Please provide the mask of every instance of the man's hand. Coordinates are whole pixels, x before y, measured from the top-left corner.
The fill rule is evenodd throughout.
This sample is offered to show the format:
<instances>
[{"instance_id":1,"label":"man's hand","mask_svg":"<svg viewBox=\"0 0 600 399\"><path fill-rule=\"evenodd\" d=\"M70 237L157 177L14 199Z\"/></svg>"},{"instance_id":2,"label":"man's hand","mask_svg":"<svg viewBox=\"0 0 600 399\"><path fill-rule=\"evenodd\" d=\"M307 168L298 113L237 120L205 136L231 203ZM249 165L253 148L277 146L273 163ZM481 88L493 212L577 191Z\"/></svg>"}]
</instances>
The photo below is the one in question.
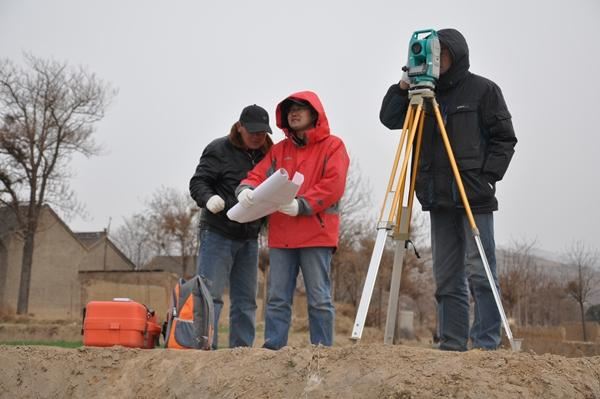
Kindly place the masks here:
<instances>
[{"instance_id":1,"label":"man's hand","mask_svg":"<svg viewBox=\"0 0 600 399\"><path fill-rule=\"evenodd\" d=\"M484 177L488 185L493 192L495 192L495 180L490 174L484 173Z\"/></svg>"},{"instance_id":2,"label":"man's hand","mask_svg":"<svg viewBox=\"0 0 600 399\"><path fill-rule=\"evenodd\" d=\"M242 207L246 208L250 208L254 203L253 192L251 189L246 188L240 192L237 198Z\"/></svg>"},{"instance_id":3,"label":"man's hand","mask_svg":"<svg viewBox=\"0 0 600 399\"><path fill-rule=\"evenodd\" d=\"M289 203L285 205L280 206L279 208L279 212L283 213L289 216L294 217L298 215L299 209L299 205L298 201L295 199Z\"/></svg>"},{"instance_id":4,"label":"man's hand","mask_svg":"<svg viewBox=\"0 0 600 399\"><path fill-rule=\"evenodd\" d=\"M209 198L209 199L206 204L206 208L212 213L215 214L222 211L225 207L225 203L223 199L218 195L214 195Z\"/></svg>"}]
</instances>

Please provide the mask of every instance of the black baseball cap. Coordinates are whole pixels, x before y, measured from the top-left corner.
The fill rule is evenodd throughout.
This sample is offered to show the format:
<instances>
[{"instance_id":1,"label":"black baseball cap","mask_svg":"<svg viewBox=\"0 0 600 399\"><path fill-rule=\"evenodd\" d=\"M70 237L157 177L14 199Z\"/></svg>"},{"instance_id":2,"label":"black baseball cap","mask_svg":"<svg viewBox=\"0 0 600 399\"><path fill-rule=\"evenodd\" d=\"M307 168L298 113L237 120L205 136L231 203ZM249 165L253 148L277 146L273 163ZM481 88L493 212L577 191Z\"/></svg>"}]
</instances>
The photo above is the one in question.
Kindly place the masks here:
<instances>
[{"instance_id":1,"label":"black baseball cap","mask_svg":"<svg viewBox=\"0 0 600 399\"><path fill-rule=\"evenodd\" d=\"M267 132L271 134L273 133L269 125L269 115L265 109L255 104L245 107L242 111L239 120L242 126L246 128L249 133L254 133Z\"/></svg>"}]
</instances>

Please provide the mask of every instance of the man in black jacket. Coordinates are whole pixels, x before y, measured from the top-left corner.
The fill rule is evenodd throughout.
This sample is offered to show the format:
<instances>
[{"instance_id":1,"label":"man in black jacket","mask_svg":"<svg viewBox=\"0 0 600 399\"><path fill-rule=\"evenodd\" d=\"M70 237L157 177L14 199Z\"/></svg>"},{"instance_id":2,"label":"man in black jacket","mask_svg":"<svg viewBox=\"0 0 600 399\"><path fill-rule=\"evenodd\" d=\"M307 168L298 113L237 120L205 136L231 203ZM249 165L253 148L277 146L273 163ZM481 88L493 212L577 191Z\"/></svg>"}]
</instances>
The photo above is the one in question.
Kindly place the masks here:
<instances>
[{"instance_id":1,"label":"man in black jacket","mask_svg":"<svg viewBox=\"0 0 600 399\"><path fill-rule=\"evenodd\" d=\"M255 323L258 257L258 236L262 220L241 224L230 220L226 215L227 211L236 204L235 189L253 166L261 160L272 146L272 140L266 135L271 132L268 113L261 106L251 105L244 108L238 121L232 126L229 135L212 141L204 150L199 163L189 185L191 195L201 209L200 226L200 243L197 274L208 278L214 303L215 317L213 348L218 347L218 322L223 303L222 296L226 285L229 284L231 305L230 310L230 324L229 347L252 346L255 335Z\"/></svg>"},{"instance_id":2,"label":"man in black jacket","mask_svg":"<svg viewBox=\"0 0 600 399\"><path fill-rule=\"evenodd\" d=\"M500 345L501 319L461 201L446 152L432 110L426 110L423 138L415 191L424 211L430 211L433 267L436 284L436 298L438 305L438 328L441 349L462 351L467 350L469 337L473 348L495 349ZM503 178L513 154L516 141L510 115L499 87L492 81L469 72L469 55L467 43L461 33L453 29L438 30L441 47L440 77L436 87L436 98L440 106L452 147L496 285L497 281L493 221L493 211L497 211L496 183ZM407 112L409 80L405 73L400 82L391 86L383 100L380 116L381 122L390 129L401 129ZM473 324L469 330L469 289L475 303Z\"/></svg>"}]
</instances>

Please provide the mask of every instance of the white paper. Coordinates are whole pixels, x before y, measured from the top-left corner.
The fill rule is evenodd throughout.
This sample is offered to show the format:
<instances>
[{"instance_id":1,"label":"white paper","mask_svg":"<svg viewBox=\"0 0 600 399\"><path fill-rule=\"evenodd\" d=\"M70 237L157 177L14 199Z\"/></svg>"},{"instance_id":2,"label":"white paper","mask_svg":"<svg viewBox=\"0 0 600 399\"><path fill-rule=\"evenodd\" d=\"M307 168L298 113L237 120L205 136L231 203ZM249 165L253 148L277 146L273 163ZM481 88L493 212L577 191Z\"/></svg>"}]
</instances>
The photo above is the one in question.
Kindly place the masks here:
<instances>
[{"instance_id":1,"label":"white paper","mask_svg":"<svg viewBox=\"0 0 600 399\"><path fill-rule=\"evenodd\" d=\"M305 177L300 173L296 172L290 181L288 175L285 169L279 169L255 189L253 193L254 203L250 208L244 208L239 202L227 212L228 219L241 223L247 223L259 219L276 211L281 206L290 203L295 197Z\"/></svg>"}]
</instances>

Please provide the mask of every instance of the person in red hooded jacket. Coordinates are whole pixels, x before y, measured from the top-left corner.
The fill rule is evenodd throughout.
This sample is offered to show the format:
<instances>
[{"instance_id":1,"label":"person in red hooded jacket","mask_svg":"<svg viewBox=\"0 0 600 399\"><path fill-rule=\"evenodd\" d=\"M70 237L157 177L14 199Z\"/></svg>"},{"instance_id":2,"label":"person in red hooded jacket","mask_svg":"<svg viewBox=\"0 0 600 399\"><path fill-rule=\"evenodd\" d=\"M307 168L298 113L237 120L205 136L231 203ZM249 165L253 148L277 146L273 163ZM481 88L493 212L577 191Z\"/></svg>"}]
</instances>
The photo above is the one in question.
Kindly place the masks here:
<instances>
[{"instance_id":1,"label":"person in red hooded jacket","mask_svg":"<svg viewBox=\"0 0 600 399\"><path fill-rule=\"evenodd\" d=\"M331 134L324 109L317 95L310 91L302 91L291 95L278 104L276 111L276 124L285 134L286 138L275 145L263 160L256 165L236 190L240 204L247 207L253 204L253 190L274 172L282 168L291 176L298 172L304 175L304 181L295 199L269 216L269 233L268 237L270 261L264 348L279 349L287 345L293 298L298 272L302 271L307 294L310 340L312 344L329 346L333 344L335 310L331 294L330 269L332 255L338 243L339 223L339 202L344 192L349 159L344 143L340 138Z\"/></svg>"}]
</instances>

